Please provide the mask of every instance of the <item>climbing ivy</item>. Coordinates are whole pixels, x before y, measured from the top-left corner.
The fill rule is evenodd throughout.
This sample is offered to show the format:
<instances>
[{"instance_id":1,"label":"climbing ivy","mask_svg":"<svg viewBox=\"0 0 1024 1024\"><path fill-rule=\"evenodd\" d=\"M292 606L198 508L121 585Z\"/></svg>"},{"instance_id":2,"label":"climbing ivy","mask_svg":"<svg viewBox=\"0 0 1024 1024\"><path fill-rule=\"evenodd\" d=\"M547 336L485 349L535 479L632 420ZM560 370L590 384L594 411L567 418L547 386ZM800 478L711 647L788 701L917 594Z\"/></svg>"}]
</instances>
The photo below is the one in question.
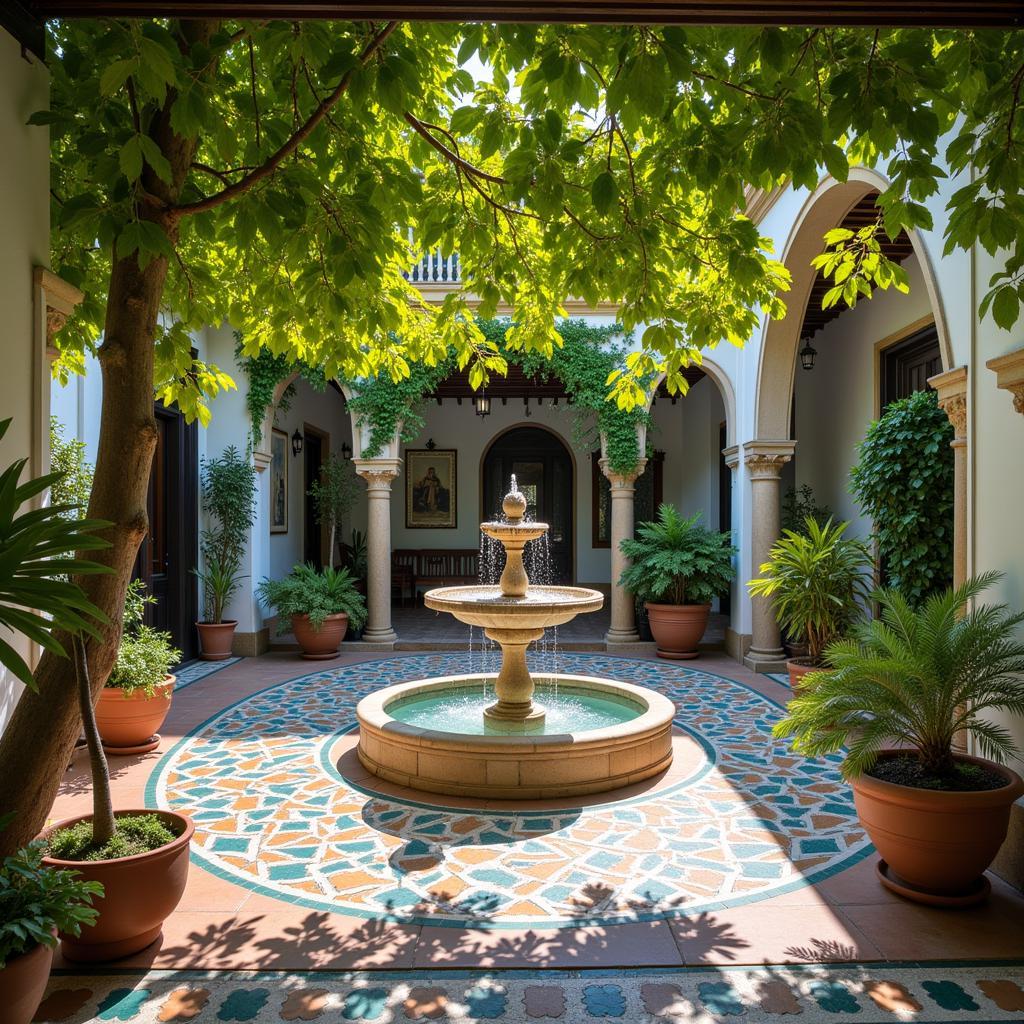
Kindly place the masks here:
<instances>
[{"instance_id":1,"label":"climbing ivy","mask_svg":"<svg viewBox=\"0 0 1024 1024\"><path fill-rule=\"evenodd\" d=\"M562 342L547 360L542 354L513 348L506 337L512 324L507 318L476 321L485 340L506 363L519 365L525 374L546 380L557 377L564 385L572 403L569 408L574 417L574 443L580 448L593 447L597 433L605 435L609 462L613 469L628 471L635 466L640 456L636 427L649 421L645 408L622 409L608 399L608 377L615 370L623 366L628 347L620 326L595 326L580 319L564 320L557 329ZM354 394L348 406L369 426L370 437L361 454L367 458L379 456L399 428L402 442L414 440L423 429L422 402L456 367L455 357L451 356L433 365L416 364L409 367L409 375L396 381L387 373L352 384Z\"/></svg>"}]
</instances>

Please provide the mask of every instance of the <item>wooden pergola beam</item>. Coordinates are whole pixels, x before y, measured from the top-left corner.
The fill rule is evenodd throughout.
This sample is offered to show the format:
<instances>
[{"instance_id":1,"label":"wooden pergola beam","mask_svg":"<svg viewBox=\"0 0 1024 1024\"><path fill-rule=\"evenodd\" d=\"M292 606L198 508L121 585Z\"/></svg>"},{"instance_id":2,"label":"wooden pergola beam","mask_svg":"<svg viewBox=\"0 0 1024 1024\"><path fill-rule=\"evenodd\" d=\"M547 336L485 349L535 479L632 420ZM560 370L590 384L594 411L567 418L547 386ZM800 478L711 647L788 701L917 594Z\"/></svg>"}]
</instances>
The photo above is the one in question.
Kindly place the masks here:
<instances>
[{"instance_id":1,"label":"wooden pergola beam","mask_svg":"<svg viewBox=\"0 0 1024 1024\"><path fill-rule=\"evenodd\" d=\"M223 17L237 19L319 19L358 20L395 19L412 21L562 23L741 25L994 27L1009 28L1024 25L1024 5L1018 0L975 2L971 0L933 0L926 4L904 0L848 0L826 3L816 0L617 0L573 0L557 3L540 0L505 0L500 5L464 0L344 0L332 2L321 0L190 0L20 0L39 19L93 17Z\"/></svg>"}]
</instances>

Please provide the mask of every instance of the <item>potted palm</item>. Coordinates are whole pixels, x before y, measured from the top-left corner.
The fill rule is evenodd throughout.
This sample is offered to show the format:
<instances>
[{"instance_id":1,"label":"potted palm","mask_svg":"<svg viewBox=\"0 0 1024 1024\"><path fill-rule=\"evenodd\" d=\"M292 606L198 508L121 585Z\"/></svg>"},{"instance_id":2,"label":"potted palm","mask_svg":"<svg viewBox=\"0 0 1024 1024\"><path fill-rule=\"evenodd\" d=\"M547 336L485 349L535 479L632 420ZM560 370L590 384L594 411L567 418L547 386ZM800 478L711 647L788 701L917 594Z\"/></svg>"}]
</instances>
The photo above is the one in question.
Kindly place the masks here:
<instances>
[{"instance_id":1,"label":"potted palm","mask_svg":"<svg viewBox=\"0 0 1024 1024\"><path fill-rule=\"evenodd\" d=\"M820 524L812 515L805 518L803 531L788 529L771 548L768 560L760 566L761 575L747 583L750 594L770 599L780 626L788 635L802 637L807 647L807 656L790 659L787 663L792 691L798 692L805 676L822 667L825 648L842 635L870 598L869 574L872 567L871 553L863 542L844 536L849 524L845 522L834 524L831 518Z\"/></svg>"},{"instance_id":2,"label":"potted palm","mask_svg":"<svg viewBox=\"0 0 1024 1024\"><path fill-rule=\"evenodd\" d=\"M126 597L122 635L114 668L100 695L96 710L97 724L106 753L122 755L145 753L156 749L160 741L159 731L170 709L175 680L168 670L181 659L181 652L172 646L170 634L147 626L143 621L145 606L155 602L152 597L144 594L144 584L137 579L130 584Z\"/></svg>"},{"instance_id":3,"label":"potted palm","mask_svg":"<svg viewBox=\"0 0 1024 1024\"><path fill-rule=\"evenodd\" d=\"M366 620L365 600L355 587L353 579L347 570L328 567L321 571L308 564L298 564L283 580L264 579L256 590L261 603L278 611L278 632L286 632L289 624L303 652L304 659L319 660L337 657L341 641L350 621L357 630Z\"/></svg>"},{"instance_id":4,"label":"potted palm","mask_svg":"<svg viewBox=\"0 0 1024 1024\"><path fill-rule=\"evenodd\" d=\"M633 562L622 574L619 583L644 602L659 657L676 660L697 658L699 643L707 627L712 599L727 590L733 577L732 559L735 553L728 534L709 530L699 524L700 512L686 519L670 504L661 504L655 521L639 524L636 538L622 540L621 551Z\"/></svg>"},{"instance_id":5,"label":"potted palm","mask_svg":"<svg viewBox=\"0 0 1024 1024\"><path fill-rule=\"evenodd\" d=\"M814 687L790 702L787 716L774 729L778 737L792 736L795 751L814 757L846 750L840 770L851 781L859 817L882 858L876 869L883 884L911 900L934 905L967 905L984 899L990 888L984 874L1005 838L1012 803L1024 793L1024 780L1004 763L1018 752L1007 730L992 721L993 711L1024 715L1024 646L1015 639L1024 614L1010 613L1004 605L967 607L1000 576L991 572L929 597L916 609L901 592L890 588L877 594L881 617L855 626L849 639L833 642L826 651L827 669L819 673ZM952 739L961 732L972 736L983 757L954 752Z\"/></svg>"},{"instance_id":6,"label":"potted palm","mask_svg":"<svg viewBox=\"0 0 1024 1024\"><path fill-rule=\"evenodd\" d=\"M224 620L225 611L244 578L241 568L249 531L255 519L256 485L255 469L251 461L243 457L234 446L229 446L218 458L203 461L201 482L203 510L211 523L201 539L202 568L195 571L203 586L204 620L197 623L203 660L220 661L230 657L237 620Z\"/></svg>"},{"instance_id":7,"label":"potted palm","mask_svg":"<svg viewBox=\"0 0 1024 1024\"><path fill-rule=\"evenodd\" d=\"M3 1008L3 1020L9 1024L30 1024L40 1003L48 979L58 931L73 935L96 920L97 912L92 905L94 899L103 895L102 887L94 882L81 880L75 872L50 868L43 865L43 845L36 841L6 859L0 867L0 1004Z\"/></svg>"}]
</instances>

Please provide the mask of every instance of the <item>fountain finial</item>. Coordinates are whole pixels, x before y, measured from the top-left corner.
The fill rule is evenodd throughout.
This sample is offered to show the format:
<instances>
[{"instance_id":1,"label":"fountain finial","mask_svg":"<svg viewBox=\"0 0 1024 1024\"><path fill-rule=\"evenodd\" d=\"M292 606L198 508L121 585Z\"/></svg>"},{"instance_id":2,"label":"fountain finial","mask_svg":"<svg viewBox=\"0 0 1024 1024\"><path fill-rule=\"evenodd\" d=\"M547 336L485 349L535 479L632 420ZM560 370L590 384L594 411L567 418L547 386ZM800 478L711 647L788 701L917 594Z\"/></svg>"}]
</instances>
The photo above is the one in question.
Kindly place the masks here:
<instances>
[{"instance_id":1,"label":"fountain finial","mask_svg":"<svg viewBox=\"0 0 1024 1024\"><path fill-rule=\"evenodd\" d=\"M527 509L527 502L525 496L519 491L515 474L511 474L510 490L505 496L502 503L502 509L509 522L514 524L521 521Z\"/></svg>"}]
</instances>

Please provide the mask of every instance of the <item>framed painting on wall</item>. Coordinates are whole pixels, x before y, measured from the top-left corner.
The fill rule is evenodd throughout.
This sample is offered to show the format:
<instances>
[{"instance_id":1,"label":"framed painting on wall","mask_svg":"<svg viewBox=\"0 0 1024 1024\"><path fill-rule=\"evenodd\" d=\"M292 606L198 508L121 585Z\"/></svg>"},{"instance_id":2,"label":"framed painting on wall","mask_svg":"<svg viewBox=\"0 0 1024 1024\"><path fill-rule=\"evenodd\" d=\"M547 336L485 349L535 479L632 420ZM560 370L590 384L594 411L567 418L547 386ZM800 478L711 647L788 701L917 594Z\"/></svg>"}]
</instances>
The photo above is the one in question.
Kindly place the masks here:
<instances>
[{"instance_id":1,"label":"framed painting on wall","mask_svg":"<svg viewBox=\"0 0 1024 1024\"><path fill-rule=\"evenodd\" d=\"M289 438L285 432L274 428L271 435L270 490L270 531L272 533L288 533L288 459Z\"/></svg>"},{"instance_id":2,"label":"framed painting on wall","mask_svg":"<svg viewBox=\"0 0 1024 1024\"><path fill-rule=\"evenodd\" d=\"M456 483L456 450L435 449L407 450L405 455L406 507L406 527L410 529L453 529L457 527Z\"/></svg>"}]
</instances>

